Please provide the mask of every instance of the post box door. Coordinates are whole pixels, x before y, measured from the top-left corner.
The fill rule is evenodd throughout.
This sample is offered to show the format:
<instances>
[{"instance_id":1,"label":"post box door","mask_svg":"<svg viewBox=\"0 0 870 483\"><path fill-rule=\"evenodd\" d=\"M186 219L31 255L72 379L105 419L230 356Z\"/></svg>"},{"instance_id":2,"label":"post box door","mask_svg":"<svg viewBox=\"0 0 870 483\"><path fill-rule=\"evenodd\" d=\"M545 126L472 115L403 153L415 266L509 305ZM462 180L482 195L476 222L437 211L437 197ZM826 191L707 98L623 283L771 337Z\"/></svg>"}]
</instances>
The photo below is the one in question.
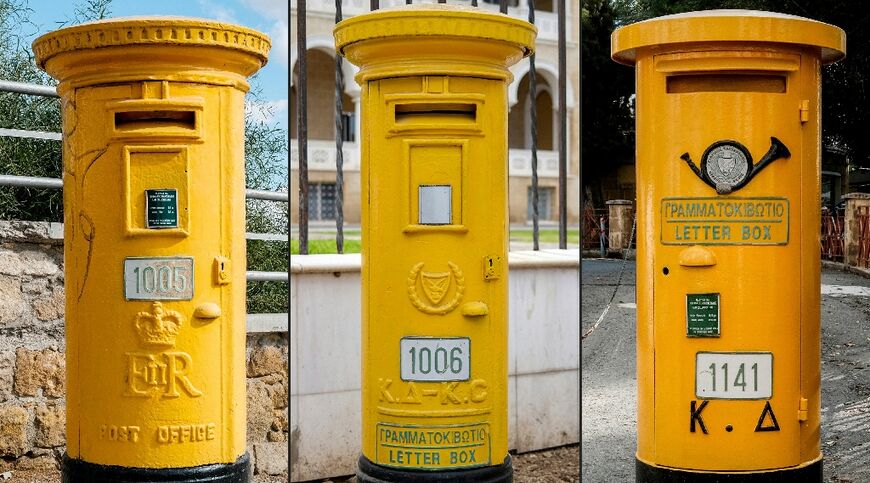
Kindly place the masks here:
<instances>
[{"instance_id":1,"label":"post box door","mask_svg":"<svg viewBox=\"0 0 870 483\"><path fill-rule=\"evenodd\" d=\"M371 413L362 422L372 426L364 432L376 441L367 440L364 451L376 464L416 469L459 468L500 464L507 453L505 445L506 391L506 259L506 113L487 107L488 98L500 102L505 95L503 82L467 77L419 76L369 81L369 151L362 185L370 187L364 196L367 262L364 268L368 333L362 333L367 355L366 382ZM399 446L423 455L420 460L401 460L391 443L381 437L390 430L406 431L411 428L446 429L472 435L468 440L417 447ZM376 133L386 133L385 138L371 138Z\"/></svg>"},{"instance_id":2,"label":"post box door","mask_svg":"<svg viewBox=\"0 0 870 483\"><path fill-rule=\"evenodd\" d=\"M79 258L86 266L75 268L85 275L68 280L80 302L69 329L79 355L77 368L69 368L74 379L80 373L94 376L70 386L79 392L75 399L90 398L91 411L81 413L70 435L80 435L79 441L69 443L88 461L99 463L110 457L111 463L135 467L162 465L190 466L206 461L235 461L233 445L245 434L234 434L233 409L238 397L229 368L237 362L233 324L244 323L244 309L234 305L227 285L218 280L219 272L230 273L230 261L236 253L226 221L240 214L223 196L240 190L221 162L222 153L220 115L202 116L203 105L219 106L227 100L215 87L178 83L144 82L77 89L77 116L90 118L94 128L84 132L71 129L68 174L77 184L74 212L68 214L74 237L84 237ZM211 313L200 319L194 316L194 308L206 305ZM83 327L100 337L84 337Z\"/></svg>"},{"instance_id":3,"label":"post box door","mask_svg":"<svg viewBox=\"0 0 870 483\"><path fill-rule=\"evenodd\" d=\"M650 223L657 247L653 263L654 320L638 322L655 324L655 422L656 462L664 466L713 470L742 470L785 467L800 464L800 424L796 416L801 396L801 213L805 205L819 202L801 189L802 164L818 162L802 159L802 127L798 108L801 104L800 54L758 51L738 54L711 51L658 55L647 67L646 99L653 99L652 114L668 120L656 123L650 134L639 140L641 163L654 163L656 174L647 188L658 205ZM774 137L788 148L790 157L778 156L740 188L724 193L705 183L684 158L685 152L697 167L708 150L723 141L735 141L747 149L756 165L771 148ZM727 153L724 159L707 158L721 165L716 176L720 181L736 170L745 169ZM717 329L710 326L715 311Z\"/></svg>"}]
</instances>

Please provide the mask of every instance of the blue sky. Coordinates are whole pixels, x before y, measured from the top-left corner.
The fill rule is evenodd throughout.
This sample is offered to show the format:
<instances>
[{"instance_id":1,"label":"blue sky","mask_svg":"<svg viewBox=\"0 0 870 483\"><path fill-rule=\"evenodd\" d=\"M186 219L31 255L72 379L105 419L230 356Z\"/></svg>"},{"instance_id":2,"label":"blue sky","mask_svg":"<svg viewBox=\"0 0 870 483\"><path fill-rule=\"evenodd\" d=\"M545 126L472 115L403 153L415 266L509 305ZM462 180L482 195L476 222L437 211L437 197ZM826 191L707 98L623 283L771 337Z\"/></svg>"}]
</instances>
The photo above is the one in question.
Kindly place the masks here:
<instances>
[{"instance_id":1,"label":"blue sky","mask_svg":"<svg viewBox=\"0 0 870 483\"><path fill-rule=\"evenodd\" d=\"M271 121L286 129L289 125L288 86L289 32L289 2L284 0L113 0L111 7L111 17L143 15L173 15L214 19L239 24L268 34L272 40L272 49L269 55L269 63L258 73L256 82L261 89L263 100L273 106L275 116ZM59 27L57 23L73 19L76 2L51 0L28 0L29 5L32 10L31 19L38 29L29 40Z\"/></svg>"}]
</instances>

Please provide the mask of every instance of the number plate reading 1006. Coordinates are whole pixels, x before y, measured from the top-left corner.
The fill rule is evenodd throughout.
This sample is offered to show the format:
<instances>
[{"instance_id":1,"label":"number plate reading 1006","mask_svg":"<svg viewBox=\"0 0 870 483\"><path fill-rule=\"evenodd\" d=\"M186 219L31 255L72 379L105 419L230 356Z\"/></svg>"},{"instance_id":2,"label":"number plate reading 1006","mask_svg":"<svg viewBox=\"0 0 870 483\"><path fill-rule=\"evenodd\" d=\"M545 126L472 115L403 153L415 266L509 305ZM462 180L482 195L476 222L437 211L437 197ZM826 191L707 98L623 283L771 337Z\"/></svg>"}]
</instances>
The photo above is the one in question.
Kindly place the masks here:
<instances>
[{"instance_id":1,"label":"number plate reading 1006","mask_svg":"<svg viewBox=\"0 0 870 483\"><path fill-rule=\"evenodd\" d=\"M124 288L126 300L191 300L193 296L193 257L166 257L160 258L134 257L125 259L124 266Z\"/></svg>"},{"instance_id":2,"label":"number plate reading 1006","mask_svg":"<svg viewBox=\"0 0 870 483\"><path fill-rule=\"evenodd\" d=\"M470 338L440 338L418 337L405 337L400 340L400 351L401 379L407 381L461 381L469 379L470 369Z\"/></svg>"},{"instance_id":3,"label":"number plate reading 1006","mask_svg":"<svg viewBox=\"0 0 870 483\"><path fill-rule=\"evenodd\" d=\"M696 357L696 396L700 399L767 399L772 397L773 357L772 353L752 352L722 353L718 352L697 352Z\"/></svg>"}]
</instances>

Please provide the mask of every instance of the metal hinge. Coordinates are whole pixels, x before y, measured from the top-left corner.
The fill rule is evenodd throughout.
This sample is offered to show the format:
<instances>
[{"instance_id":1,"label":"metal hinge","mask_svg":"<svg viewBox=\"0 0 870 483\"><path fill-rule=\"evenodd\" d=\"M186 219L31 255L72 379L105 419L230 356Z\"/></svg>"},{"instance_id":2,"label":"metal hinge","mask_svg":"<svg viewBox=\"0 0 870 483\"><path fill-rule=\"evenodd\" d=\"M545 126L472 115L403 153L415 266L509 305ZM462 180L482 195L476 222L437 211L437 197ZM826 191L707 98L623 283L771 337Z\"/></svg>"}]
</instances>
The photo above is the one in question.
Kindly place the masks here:
<instances>
[{"instance_id":1,"label":"metal hinge","mask_svg":"<svg viewBox=\"0 0 870 483\"><path fill-rule=\"evenodd\" d=\"M800 121L801 123L805 123L809 121L809 100L801 100L799 109Z\"/></svg>"},{"instance_id":2,"label":"metal hinge","mask_svg":"<svg viewBox=\"0 0 870 483\"><path fill-rule=\"evenodd\" d=\"M808 421L808 400L805 398L800 398L799 402L798 421Z\"/></svg>"}]
</instances>

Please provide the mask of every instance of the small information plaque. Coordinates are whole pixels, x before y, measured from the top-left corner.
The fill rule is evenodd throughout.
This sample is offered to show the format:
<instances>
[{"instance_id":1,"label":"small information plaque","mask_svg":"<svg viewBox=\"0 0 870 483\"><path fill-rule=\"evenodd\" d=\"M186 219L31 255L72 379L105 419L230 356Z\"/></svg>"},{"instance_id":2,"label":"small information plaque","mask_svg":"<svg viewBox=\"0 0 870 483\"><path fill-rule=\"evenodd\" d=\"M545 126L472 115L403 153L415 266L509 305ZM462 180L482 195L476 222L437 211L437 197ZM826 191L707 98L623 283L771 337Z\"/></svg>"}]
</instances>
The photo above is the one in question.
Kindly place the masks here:
<instances>
[{"instance_id":1,"label":"small information plaque","mask_svg":"<svg viewBox=\"0 0 870 483\"><path fill-rule=\"evenodd\" d=\"M686 294L686 301L687 337L720 337L720 321L719 316L720 314L719 293L710 293L706 294Z\"/></svg>"},{"instance_id":2,"label":"small information plaque","mask_svg":"<svg viewBox=\"0 0 870 483\"><path fill-rule=\"evenodd\" d=\"M178 211L177 190L173 189L150 189L145 191L146 199L146 224L147 228L178 228Z\"/></svg>"}]
</instances>

